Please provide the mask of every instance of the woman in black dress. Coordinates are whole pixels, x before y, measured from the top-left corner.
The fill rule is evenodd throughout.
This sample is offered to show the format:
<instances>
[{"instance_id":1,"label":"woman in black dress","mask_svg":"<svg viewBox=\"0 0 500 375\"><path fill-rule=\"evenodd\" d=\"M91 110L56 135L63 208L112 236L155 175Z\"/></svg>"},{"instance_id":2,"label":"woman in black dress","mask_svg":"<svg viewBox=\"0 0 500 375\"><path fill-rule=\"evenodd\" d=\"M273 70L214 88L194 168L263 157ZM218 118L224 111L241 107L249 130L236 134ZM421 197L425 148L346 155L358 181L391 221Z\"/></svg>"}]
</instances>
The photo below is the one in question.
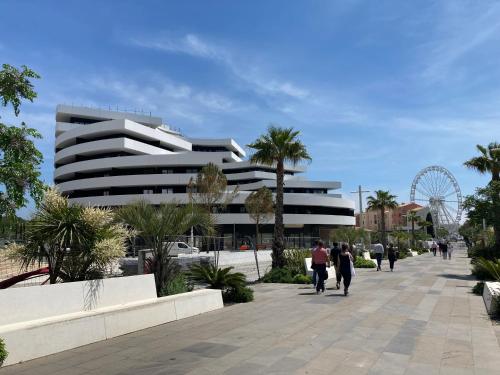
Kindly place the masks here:
<instances>
[{"instance_id":1,"label":"woman in black dress","mask_svg":"<svg viewBox=\"0 0 500 375\"><path fill-rule=\"evenodd\" d=\"M340 273L341 273L344 285L344 295L347 296L348 294L348 288L349 288L352 276L351 273L351 263L353 260L352 255L349 253L347 244L342 244L341 252L339 257L340 269Z\"/></svg>"},{"instance_id":2,"label":"woman in black dress","mask_svg":"<svg viewBox=\"0 0 500 375\"><path fill-rule=\"evenodd\" d=\"M396 251L392 243L390 243L388 247L388 259L390 264L390 268L391 272L393 272L394 266L394 264L397 258Z\"/></svg>"}]
</instances>

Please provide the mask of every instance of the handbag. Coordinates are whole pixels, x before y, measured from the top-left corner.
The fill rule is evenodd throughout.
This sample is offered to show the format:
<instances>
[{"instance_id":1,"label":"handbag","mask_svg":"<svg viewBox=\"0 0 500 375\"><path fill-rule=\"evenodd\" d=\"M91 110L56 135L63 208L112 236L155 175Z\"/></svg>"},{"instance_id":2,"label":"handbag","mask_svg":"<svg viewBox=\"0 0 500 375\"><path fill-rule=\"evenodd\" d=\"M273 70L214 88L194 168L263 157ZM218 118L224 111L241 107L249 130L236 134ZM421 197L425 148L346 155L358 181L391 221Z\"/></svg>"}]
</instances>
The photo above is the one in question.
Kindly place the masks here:
<instances>
[{"instance_id":1,"label":"handbag","mask_svg":"<svg viewBox=\"0 0 500 375\"><path fill-rule=\"evenodd\" d=\"M356 274L353 262L352 261L351 259L350 262L350 267L351 277L355 277L356 275Z\"/></svg>"},{"instance_id":2,"label":"handbag","mask_svg":"<svg viewBox=\"0 0 500 375\"><path fill-rule=\"evenodd\" d=\"M329 277L328 271L326 269L325 271L325 279L326 281Z\"/></svg>"}]
</instances>

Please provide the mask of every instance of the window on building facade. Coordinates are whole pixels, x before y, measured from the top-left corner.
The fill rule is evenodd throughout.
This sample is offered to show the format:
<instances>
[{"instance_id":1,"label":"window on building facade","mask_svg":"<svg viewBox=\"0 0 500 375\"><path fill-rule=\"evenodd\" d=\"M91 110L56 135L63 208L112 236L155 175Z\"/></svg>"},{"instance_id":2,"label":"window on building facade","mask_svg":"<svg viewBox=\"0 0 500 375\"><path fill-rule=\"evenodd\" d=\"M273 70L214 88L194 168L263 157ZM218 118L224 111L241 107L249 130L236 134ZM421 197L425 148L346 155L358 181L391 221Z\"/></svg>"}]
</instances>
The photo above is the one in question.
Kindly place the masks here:
<instances>
[{"instance_id":1,"label":"window on building facade","mask_svg":"<svg viewBox=\"0 0 500 375\"><path fill-rule=\"evenodd\" d=\"M161 193L164 194L172 194L173 192L173 188L162 188Z\"/></svg>"},{"instance_id":2,"label":"window on building facade","mask_svg":"<svg viewBox=\"0 0 500 375\"><path fill-rule=\"evenodd\" d=\"M154 193L152 189L144 189L143 192L143 194L152 194Z\"/></svg>"}]
</instances>

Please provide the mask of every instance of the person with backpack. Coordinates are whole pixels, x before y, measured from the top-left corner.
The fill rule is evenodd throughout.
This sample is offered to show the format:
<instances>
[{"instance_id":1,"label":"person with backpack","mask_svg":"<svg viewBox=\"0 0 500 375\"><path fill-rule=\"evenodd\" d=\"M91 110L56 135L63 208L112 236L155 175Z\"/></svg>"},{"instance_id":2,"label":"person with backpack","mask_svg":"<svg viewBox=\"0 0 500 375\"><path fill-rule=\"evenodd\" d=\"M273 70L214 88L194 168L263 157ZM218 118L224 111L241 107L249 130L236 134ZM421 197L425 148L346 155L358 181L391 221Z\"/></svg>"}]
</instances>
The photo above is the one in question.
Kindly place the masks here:
<instances>
[{"instance_id":1,"label":"person with backpack","mask_svg":"<svg viewBox=\"0 0 500 375\"><path fill-rule=\"evenodd\" d=\"M377 271L381 271L381 268L382 260L384 253L384 246L379 242L378 242L374 244L373 247L377 262Z\"/></svg>"},{"instance_id":2,"label":"person with backpack","mask_svg":"<svg viewBox=\"0 0 500 375\"><path fill-rule=\"evenodd\" d=\"M349 251L348 252L349 248L347 244L342 244L341 251L339 258L339 266L341 274L343 279L344 289L344 296L347 296L349 292L348 290L351 282L351 280L354 275L353 258Z\"/></svg>"}]
</instances>

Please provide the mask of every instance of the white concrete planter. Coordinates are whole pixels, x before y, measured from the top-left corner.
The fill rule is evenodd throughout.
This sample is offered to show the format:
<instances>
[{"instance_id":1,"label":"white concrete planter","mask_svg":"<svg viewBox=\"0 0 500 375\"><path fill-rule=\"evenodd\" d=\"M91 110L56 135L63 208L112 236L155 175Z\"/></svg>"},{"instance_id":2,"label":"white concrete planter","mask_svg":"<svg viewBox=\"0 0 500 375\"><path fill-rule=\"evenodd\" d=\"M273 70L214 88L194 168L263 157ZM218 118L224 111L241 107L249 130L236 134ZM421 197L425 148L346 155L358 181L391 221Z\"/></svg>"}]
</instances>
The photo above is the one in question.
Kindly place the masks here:
<instances>
[{"instance_id":1,"label":"white concrete planter","mask_svg":"<svg viewBox=\"0 0 500 375\"><path fill-rule=\"evenodd\" d=\"M5 365L13 364L44 356L162 324L222 308L223 304L221 291L205 289L161 298L156 297L154 278L153 274L143 275L99 280L0 290L0 315L2 319L0 327L0 336L4 341L9 352Z\"/></svg>"},{"instance_id":2,"label":"white concrete planter","mask_svg":"<svg viewBox=\"0 0 500 375\"><path fill-rule=\"evenodd\" d=\"M500 313L500 282L485 282L483 292L483 298L488 314L492 315Z\"/></svg>"}]
</instances>

